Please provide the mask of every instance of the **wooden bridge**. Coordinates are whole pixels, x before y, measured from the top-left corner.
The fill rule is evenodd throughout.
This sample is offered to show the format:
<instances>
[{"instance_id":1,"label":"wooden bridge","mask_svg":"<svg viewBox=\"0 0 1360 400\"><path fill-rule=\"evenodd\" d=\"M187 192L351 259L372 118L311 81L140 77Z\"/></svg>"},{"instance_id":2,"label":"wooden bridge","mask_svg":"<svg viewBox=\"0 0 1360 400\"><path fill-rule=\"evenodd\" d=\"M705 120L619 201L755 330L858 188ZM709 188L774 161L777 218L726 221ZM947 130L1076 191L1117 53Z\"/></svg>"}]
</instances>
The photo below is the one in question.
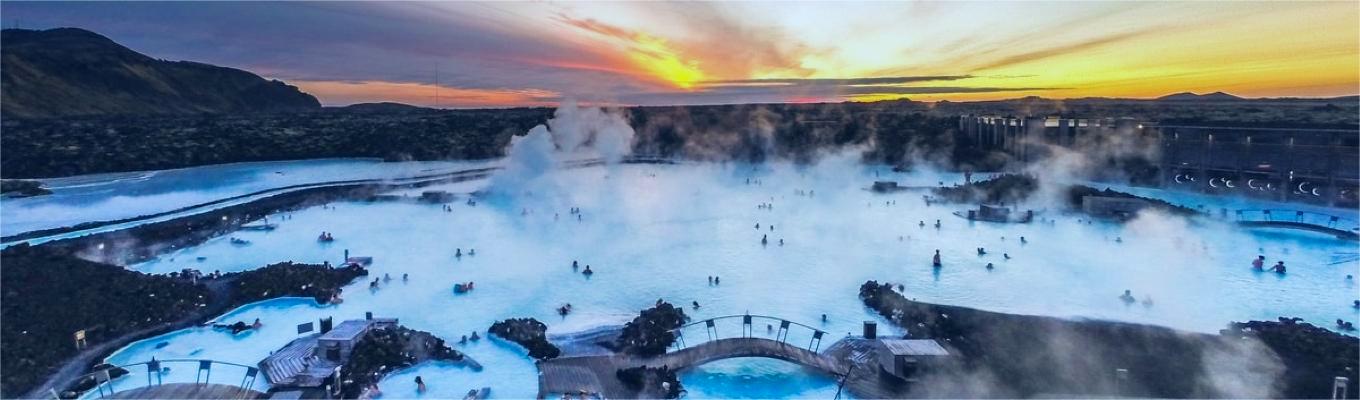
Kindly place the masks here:
<instances>
[{"instance_id":1,"label":"wooden bridge","mask_svg":"<svg viewBox=\"0 0 1360 400\"><path fill-rule=\"evenodd\" d=\"M682 370L722 359L753 357L776 359L804 366L835 376L843 376L849 372L850 364L818 351L823 332L813 327L773 317L748 315L735 315L708 319L686 325L673 331L677 336L676 344L667 353L650 357L621 354L595 355L558 358L539 362L539 397L544 398L553 393L576 393L582 391L601 394L606 398L651 398L657 395L629 388L616 378L616 370L641 366L658 367L665 366L672 370ZM721 338L717 331L719 321L741 321L741 333L733 337ZM789 328L804 328L811 331L811 339L807 346L789 343ZM683 331L703 326L708 334L706 341L686 346ZM773 323L769 325L768 337L755 337L754 320L768 319L779 322L779 330L775 332Z\"/></svg>"},{"instance_id":2,"label":"wooden bridge","mask_svg":"<svg viewBox=\"0 0 1360 400\"><path fill-rule=\"evenodd\" d=\"M1360 240L1360 224L1354 219L1328 214L1308 211L1281 209L1244 209L1234 211L1235 222L1239 225L1246 227L1281 228L1317 232L1332 235L1340 239L1349 240Z\"/></svg>"}]
</instances>

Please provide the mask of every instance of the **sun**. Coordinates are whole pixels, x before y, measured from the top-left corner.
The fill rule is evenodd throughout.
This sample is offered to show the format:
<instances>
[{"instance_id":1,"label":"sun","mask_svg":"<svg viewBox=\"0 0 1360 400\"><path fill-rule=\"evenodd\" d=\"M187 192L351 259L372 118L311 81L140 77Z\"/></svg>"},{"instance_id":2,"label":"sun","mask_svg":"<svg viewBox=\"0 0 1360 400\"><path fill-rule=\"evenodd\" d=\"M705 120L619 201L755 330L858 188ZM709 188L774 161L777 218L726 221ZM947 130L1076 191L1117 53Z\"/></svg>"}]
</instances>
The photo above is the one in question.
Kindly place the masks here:
<instances>
[{"instance_id":1,"label":"sun","mask_svg":"<svg viewBox=\"0 0 1360 400\"><path fill-rule=\"evenodd\" d=\"M632 47L628 53L629 57L634 64L645 71L649 75L684 89L691 89L704 79L705 75L696 62L683 60L675 50L671 49L666 41L640 32L633 39Z\"/></svg>"}]
</instances>

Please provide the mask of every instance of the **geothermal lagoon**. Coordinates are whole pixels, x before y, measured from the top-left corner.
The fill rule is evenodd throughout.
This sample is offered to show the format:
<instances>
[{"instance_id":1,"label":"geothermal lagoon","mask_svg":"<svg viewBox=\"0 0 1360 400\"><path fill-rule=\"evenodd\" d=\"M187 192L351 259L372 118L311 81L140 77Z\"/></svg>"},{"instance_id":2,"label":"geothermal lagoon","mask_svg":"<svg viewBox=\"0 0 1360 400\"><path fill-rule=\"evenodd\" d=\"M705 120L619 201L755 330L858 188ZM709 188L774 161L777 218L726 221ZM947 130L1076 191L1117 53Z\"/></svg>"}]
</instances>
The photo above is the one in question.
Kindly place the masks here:
<instances>
[{"instance_id":1,"label":"geothermal lagoon","mask_svg":"<svg viewBox=\"0 0 1360 400\"><path fill-rule=\"evenodd\" d=\"M206 272L243 271L283 261L340 263L345 255L374 257L369 276L344 287L343 303L323 306L310 299L284 298L246 305L216 319L223 322L261 320L263 328L236 335L206 327L185 329L139 341L112 354L107 361L118 366L155 359L207 359L252 365L299 336L295 326L330 316L339 321L373 316L398 318L406 327L432 332L486 367L479 371L432 361L390 374L380 384L386 398L456 398L473 388L490 387L495 398L531 398L537 394L537 370L523 348L485 334L494 321L529 316L547 324L550 336L621 325L661 298L684 308L693 321L746 313L779 317L828 331L827 344L860 331L863 321L877 321L881 334L903 334L856 298L858 285L872 279L903 285L906 296L920 301L1011 313L1136 322L1213 333L1230 322L1296 316L1328 328L1335 319L1356 320L1355 283L1346 276L1359 274L1354 243L1311 232L1242 229L1226 223L1147 214L1123 225L1064 214L1042 198L1021 207L1040 210L1041 223L1019 224L972 222L952 214L969 206L924 203L925 189L882 194L867 189L874 180L893 180L910 187L962 184L961 174L922 172L902 173L833 155L815 166L727 163L617 164L555 169L517 181L502 176L385 193L412 199L338 202L269 216L273 231L239 231L128 266L132 270L161 275L191 267ZM329 160L288 163L238 164L191 169L200 184L179 187L174 172L84 178L56 186L49 198L5 199L5 235L46 227L23 215L66 206L88 210L76 222L108 220L167 210L268 189L346 179L399 178L430 171L449 171L498 163L382 163L366 160ZM835 379L777 360L741 358L716 362L683 371L680 376L690 397L833 397ZM1277 204L1138 188L1136 193L1188 206L1268 208ZM1251 271L1250 262L1259 254L1289 266L1288 275ZM457 194L450 204L425 204L413 200L430 189ZM172 369L164 379L193 381L192 367ZM455 295L454 284L474 281L476 290ZM1117 297L1126 289L1141 301L1128 306ZM788 341L806 344L808 332L794 330ZM574 260L596 272L589 277L571 269ZM417 394L413 377L422 376L430 391ZM458 339L475 331L485 338L462 345ZM938 248L944 267L931 269L931 257ZM574 312L561 317L555 309L569 302ZM240 374L225 372L222 383L237 383ZM317 242L320 232L331 232L334 242ZM1354 218L1355 210L1326 210ZM768 334L759 320L754 335ZM136 369L129 381L146 381ZM740 330L735 322L718 330ZM268 389L262 377L254 387Z\"/></svg>"}]
</instances>

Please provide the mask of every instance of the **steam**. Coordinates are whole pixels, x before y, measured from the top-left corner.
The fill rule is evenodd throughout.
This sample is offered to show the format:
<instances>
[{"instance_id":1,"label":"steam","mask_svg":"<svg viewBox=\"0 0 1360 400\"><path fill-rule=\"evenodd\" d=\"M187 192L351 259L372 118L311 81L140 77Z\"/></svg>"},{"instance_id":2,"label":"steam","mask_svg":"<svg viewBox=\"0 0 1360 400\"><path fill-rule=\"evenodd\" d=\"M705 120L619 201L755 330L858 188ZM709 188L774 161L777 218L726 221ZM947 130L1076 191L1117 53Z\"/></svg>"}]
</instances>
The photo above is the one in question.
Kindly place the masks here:
<instances>
[{"instance_id":1,"label":"steam","mask_svg":"<svg viewBox=\"0 0 1360 400\"><path fill-rule=\"evenodd\" d=\"M535 126L526 135L513 137L505 150L507 164L504 169L492 177L488 192L495 194L519 195L544 182L547 175L564 161L600 159L609 164L616 164L631 154L635 134L624 115L594 107L580 107L574 100L567 100L554 112L554 117L548 120L546 125Z\"/></svg>"},{"instance_id":2,"label":"steam","mask_svg":"<svg viewBox=\"0 0 1360 400\"><path fill-rule=\"evenodd\" d=\"M1118 167L1128 160L1142 160L1153 163L1160 158L1160 148L1153 140L1141 137L1132 126L1121 125L1111 130L1095 130L1085 135L1079 135L1073 143L1066 145L1051 144L1044 141L1045 134L1043 126L1032 126L1020 145L1028 146L1039 154L1039 159L1014 168L1039 178L1039 187L1032 201L1043 205L1065 205L1067 190L1072 184L1097 179L1112 181L1120 181L1128 179Z\"/></svg>"},{"instance_id":3,"label":"steam","mask_svg":"<svg viewBox=\"0 0 1360 400\"><path fill-rule=\"evenodd\" d=\"M1281 394L1281 381L1285 368L1278 356L1257 339L1248 337L1241 340L1231 340L1222 346L1210 346L1203 355L1201 360L1203 372L1202 384L1215 390L1217 396L1228 398L1278 398Z\"/></svg>"}]
</instances>

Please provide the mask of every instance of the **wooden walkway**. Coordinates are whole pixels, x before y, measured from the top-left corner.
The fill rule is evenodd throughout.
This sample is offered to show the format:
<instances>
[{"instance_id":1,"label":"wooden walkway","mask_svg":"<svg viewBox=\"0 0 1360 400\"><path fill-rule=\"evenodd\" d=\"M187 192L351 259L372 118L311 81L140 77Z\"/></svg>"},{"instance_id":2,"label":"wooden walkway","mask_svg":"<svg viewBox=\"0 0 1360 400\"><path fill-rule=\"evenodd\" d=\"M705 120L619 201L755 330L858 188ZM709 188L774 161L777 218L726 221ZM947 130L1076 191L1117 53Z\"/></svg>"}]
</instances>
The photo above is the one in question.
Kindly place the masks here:
<instances>
[{"instance_id":1,"label":"wooden walkway","mask_svg":"<svg viewBox=\"0 0 1360 400\"><path fill-rule=\"evenodd\" d=\"M265 358L258 365L271 385L283 387L319 387L325 379L333 374L336 367L341 364L321 357L314 357L318 343L319 334L312 334L295 340L284 347Z\"/></svg>"},{"instance_id":2,"label":"wooden walkway","mask_svg":"<svg viewBox=\"0 0 1360 400\"><path fill-rule=\"evenodd\" d=\"M234 385L212 384L178 383L149 386L118 392L106 397L112 399L179 399L192 400L215 399L260 399L266 397L265 393L244 389Z\"/></svg>"},{"instance_id":3,"label":"wooden walkway","mask_svg":"<svg viewBox=\"0 0 1360 400\"><path fill-rule=\"evenodd\" d=\"M638 357L627 355L603 355L559 358L539 362L539 397L544 398L553 393L574 393L581 391L603 394L605 398L628 398L653 397L625 387L615 376L618 369L642 366L659 367L664 365L673 370L681 370L723 359L747 357L773 358L813 368L832 375L845 374L849 368L847 364L833 357L815 352L799 346L764 338L747 337L720 339L653 357Z\"/></svg>"}]
</instances>

